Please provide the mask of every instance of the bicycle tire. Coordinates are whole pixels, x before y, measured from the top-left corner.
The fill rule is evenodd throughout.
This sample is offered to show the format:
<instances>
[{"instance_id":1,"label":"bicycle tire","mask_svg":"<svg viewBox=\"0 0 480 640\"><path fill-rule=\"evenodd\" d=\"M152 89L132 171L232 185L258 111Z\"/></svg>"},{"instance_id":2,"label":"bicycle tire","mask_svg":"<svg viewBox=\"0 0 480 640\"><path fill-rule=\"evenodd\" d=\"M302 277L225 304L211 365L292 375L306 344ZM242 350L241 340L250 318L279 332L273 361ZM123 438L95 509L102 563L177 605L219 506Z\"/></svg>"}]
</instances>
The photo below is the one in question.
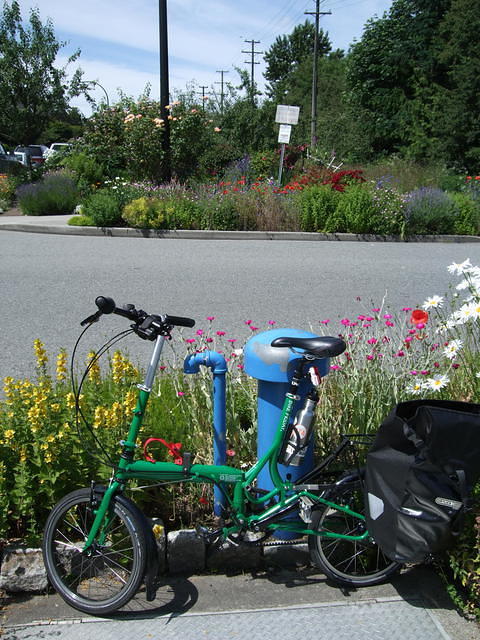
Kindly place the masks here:
<instances>
[{"instance_id":1,"label":"bicycle tire","mask_svg":"<svg viewBox=\"0 0 480 640\"><path fill-rule=\"evenodd\" d=\"M137 592L144 576L146 567L146 544L142 525L137 516L128 505L114 497L111 506L113 513L103 545L95 543L90 556L82 552L83 547L95 515L91 505L91 489L80 489L67 495L54 507L46 522L42 548L45 567L50 583L64 600L74 608L86 613L96 615L108 615L123 607Z\"/></svg>"},{"instance_id":2,"label":"bicycle tire","mask_svg":"<svg viewBox=\"0 0 480 640\"><path fill-rule=\"evenodd\" d=\"M344 586L372 586L383 582L400 569L401 565L388 559L371 537L358 541L311 534L308 539L309 550L312 563L333 581ZM313 511L311 529L345 535L361 535L366 529L365 521L327 506L323 509ZM331 502L349 507L354 511L363 515L364 511L364 495L362 481L358 477L336 487L325 497Z\"/></svg>"}]
</instances>

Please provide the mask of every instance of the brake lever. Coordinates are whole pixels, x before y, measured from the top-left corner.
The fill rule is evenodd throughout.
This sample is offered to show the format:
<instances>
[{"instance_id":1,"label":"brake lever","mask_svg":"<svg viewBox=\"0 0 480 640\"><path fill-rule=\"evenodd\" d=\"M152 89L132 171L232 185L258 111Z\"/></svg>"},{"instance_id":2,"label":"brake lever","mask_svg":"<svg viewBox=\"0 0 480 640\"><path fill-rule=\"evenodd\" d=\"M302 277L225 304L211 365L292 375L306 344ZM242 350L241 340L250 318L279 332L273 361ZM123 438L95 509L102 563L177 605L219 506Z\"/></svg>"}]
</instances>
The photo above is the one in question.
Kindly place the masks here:
<instances>
[{"instance_id":1,"label":"brake lever","mask_svg":"<svg viewBox=\"0 0 480 640\"><path fill-rule=\"evenodd\" d=\"M102 314L102 311L98 310L98 311L81 321L80 326L85 326L91 324L98 321Z\"/></svg>"}]
</instances>

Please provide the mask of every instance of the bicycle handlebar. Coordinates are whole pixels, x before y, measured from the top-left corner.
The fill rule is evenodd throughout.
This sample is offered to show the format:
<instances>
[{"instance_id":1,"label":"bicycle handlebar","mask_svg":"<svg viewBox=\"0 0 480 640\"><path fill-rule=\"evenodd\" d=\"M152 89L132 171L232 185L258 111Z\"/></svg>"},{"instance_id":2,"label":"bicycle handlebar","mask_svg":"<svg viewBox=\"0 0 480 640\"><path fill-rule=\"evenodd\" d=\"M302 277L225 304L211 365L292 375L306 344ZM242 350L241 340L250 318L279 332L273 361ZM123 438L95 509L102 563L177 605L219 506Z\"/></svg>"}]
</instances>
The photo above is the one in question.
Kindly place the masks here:
<instances>
[{"instance_id":1,"label":"bicycle handlebar","mask_svg":"<svg viewBox=\"0 0 480 640\"><path fill-rule=\"evenodd\" d=\"M143 338L153 339L156 335L166 331L173 326L193 327L195 324L195 320L190 318L168 315L152 315L142 310L138 309L132 304L128 304L121 307L117 307L113 299L105 296L98 296L95 300L98 311L86 318L81 323L82 326L98 321L102 315L114 313L130 320L134 323L132 327L138 335Z\"/></svg>"}]
</instances>

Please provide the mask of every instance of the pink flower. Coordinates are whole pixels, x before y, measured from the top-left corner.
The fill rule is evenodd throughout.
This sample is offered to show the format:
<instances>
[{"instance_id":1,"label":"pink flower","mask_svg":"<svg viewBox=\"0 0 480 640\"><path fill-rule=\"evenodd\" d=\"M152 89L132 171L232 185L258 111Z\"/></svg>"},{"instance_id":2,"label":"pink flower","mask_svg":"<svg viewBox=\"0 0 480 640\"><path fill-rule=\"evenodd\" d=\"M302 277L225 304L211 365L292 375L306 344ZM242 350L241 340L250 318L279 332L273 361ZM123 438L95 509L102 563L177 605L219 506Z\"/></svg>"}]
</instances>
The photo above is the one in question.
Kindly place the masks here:
<instances>
[{"instance_id":1,"label":"pink flower","mask_svg":"<svg viewBox=\"0 0 480 640\"><path fill-rule=\"evenodd\" d=\"M224 331L220 330L216 332L216 335L221 336L223 336L227 333Z\"/></svg>"},{"instance_id":2,"label":"pink flower","mask_svg":"<svg viewBox=\"0 0 480 640\"><path fill-rule=\"evenodd\" d=\"M385 325L391 327L395 326L394 323L389 320L386 320Z\"/></svg>"},{"instance_id":3,"label":"pink flower","mask_svg":"<svg viewBox=\"0 0 480 640\"><path fill-rule=\"evenodd\" d=\"M184 396L185 394L184 392L180 391L178 393L177 391L177 396L180 397Z\"/></svg>"},{"instance_id":4,"label":"pink flower","mask_svg":"<svg viewBox=\"0 0 480 640\"><path fill-rule=\"evenodd\" d=\"M330 321L330 319L325 319L327 320L321 320L321 323L327 325Z\"/></svg>"},{"instance_id":5,"label":"pink flower","mask_svg":"<svg viewBox=\"0 0 480 640\"><path fill-rule=\"evenodd\" d=\"M215 319L215 316L208 316L207 319L210 323L211 322Z\"/></svg>"},{"instance_id":6,"label":"pink flower","mask_svg":"<svg viewBox=\"0 0 480 640\"><path fill-rule=\"evenodd\" d=\"M404 307L403 306L402 311L407 312L412 310L412 308L408 307Z\"/></svg>"},{"instance_id":7,"label":"pink flower","mask_svg":"<svg viewBox=\"0 0 480 640\"><path fill-rule=\"evenodd\" d=\"M259 328L252 325L250 325L250 328L252 332L259 330L257 329Z\"/></svg>"},{"instance_id":8,"label":"pink flower","mask_svg":"<svg viewBox=\"0 0 480 640\"><path fill-rule=\"evenodd\" d=\"M236 342L237 340L233 338L232 339L228 339L228 342L232 343L232 344Z\"/></svg>"},{"instance_id":9,"label":"pink flower","mask_svg":"<svg viewBox=\"0 0 480 640\"><path fill-rule=\"evenodd\" d=\"M419 323L417 324L416 325L417 329L421 329L425 328L425 324L423 323Z\"/></svg>"},{"instance_id":10,"label":"pink flower","mask_svg":"<svg viewBox=\"0 0 480 640\"><path fill-rule=\"evenodd\" d=\"M403 357L405 355L404 351L400 350L395 354L398 357Z\"/></svg>"},{"instance_id":11,"label":"pink flower","mask_svg":"<svg viewBox=\"0 0 480 640\"><path fill-rule=\"evenodd\" d=\"M357 318L358 320L363 321L366 319L364 315L358 315Z\"/></svg>"},{"instance_id":12,"label":"pink flower","mask_svg":"<svg viewBox=\"0 0 480 640\"><path fill-rule=\"evenodd\" d=\"M240 364L238 364L237 367L239 370L243 370L244 366Z\"/></svg>"},{"instance_id":13,"label":"pink flower","mask_svg":"<svg viewBox=\"0 0 480 640\"><path fill-rule=\"evenodd\" d=\"M345 326L349 326L350 324L350 320L348 318L344 318L341 320L341 324Z\"/></svg>"},{"instance_id":14,"label":"pink flower","mask_svg":"<svg viewBox=\"0 0 480 640\"><path fill-rule=\"evenodd\" d=\"M249 320L245 321L246 326L247 325L250 325L252 322L252 320Z\"/></svg>"},{"instance_id":15,"label":"pink flower","mask_svg":"<svg viewBox=\"0 0 480 640\"><path fill-rule=\"evenodd\" d=\"M206 337L206 341L207 343L211 343L213 342L213 338L209 337L207 339Z\"/></svg>"},{"instance_id":16,"label":"pink flower","mask_svg":"<svg viewBox=\"0 0 480 640\"><path fill-rule=\"evenodd\" d=\"M390 314L384 314L383 317L385 319L391 319L393 316Z\"/></svg>"},{"instance_id":17,"label":"pink flower","mask_svg":"<svg viewBox=\"0 0 480 640\"><path fill-rule=\"evenodd\" d=\"M409 343L410 342L414 339L413 338L412 336L408 336L405 338L405 342Z\"/></svg>"},{"instance_id":18,"label":"pink flower","mask_svg":"<svg viewBox=\"0 0 480 640\"><path fill-rule=\"evenodd\" d=\"M370 361L374 359L374 355L368 355L366 356L367 360L371 360Z\"/></svg>"},{"instance_id":19,"label":"pink flower","mask_svg":"<svg viewBox=\"0 0 480 640\"><path fill-rule=\"evenodd\" d=\"M276 323L276 321L271 320L267 322L269 323L268 324L271 326L275 325Z\"/></svg>"},{"instance_id":20,"label":"pink flower","mask_svg":"<svg viewBox=\"0 0 480 640\"><path fill-rule=\"evenodd\" d=\"M411 370L410 373L410 375L417 375L418 373L418 371L416 370Z\"/></svg>"},{"instance_id":21,"label":"pink flower","mask_svg":"<svg viewBox=\"0 0 480 640\"><path fill-rule=\"evenodd\" d=\"M429 373L429 370L423 370L419 372L422 374L420 375L429 375L430 371Z\"/></svg>"},{"instance_id":22,"label":"pink flower","mask_svg":"<svg viewBox=\"0 0 480 640\"><path fill-rule=\"evenodd\" d=\"M375 338L371 338L367 340L367 343L370 344L375 344L379 341Z\"/></svg>"},{"instance_id":23,"label":"pink flower","mask_svg":"<svg viewBox=\"0 0 480 640\"><path fill-rule=\"evenodd\" d=\"M196 342L197 341L193 338L189 338L191 339L187 339L184 341L190 344L192 344Z\"/></svg>"},{"instance_id":24,"label":"pink flower","mask_svg":"<svg viewBox=\"0 0 480 640\"><path fill-rule=\"evenodd\" d=\"M226 451L226 455L230 457L234 457L236 452L232 449L227 449Z\"/></svg>"},{"instance_id":25,"label":"pink flower","mask_svg":"<svg viewBox=\"0 0 480 640\"><path fill-rule=\"evenodd\" d=\"M437 362L435 362L434 365L435 368L439 368L440 366L441 365Z\"/></svg>"},{"instance_id":26,"label":"pink flower","mask_svg":"<svg viewBox=\"0 0 480 640\"><path fill-rule=\"evenodd\" d=\"M366 316L365 320L369 322L373 321L375 318L371 316Z\"/></svg>"},{"instance_id":27,"label":"pink flower","mask_svg":"<svg viewBox=\"0 0 480 640\"><path fill-rule=\"evenodd\" d=\"M380 310L380 308L373 308L371 309L374 313L378 313Z\"/></svg>"},{"instance_id":28,"label":"pink flower","mask_svg":"<svg viewBox=\"0 0 480 640\"><path fill-rule=\"evenodd\" d=\"M205 333L204 332L202 329L200 329L196 331L196 335L201 336Z\"/></svg>"},{"instance_id":29,"label":"pink flower","mask_svg":"<svg viewBox=\"0 0 480 640\"><path fill-rule=\"evenodd\" d=\"M342 368L338 365L331 365L330 368L330 370L335 371L340 369Z\"/></svg>"}]
</instances>

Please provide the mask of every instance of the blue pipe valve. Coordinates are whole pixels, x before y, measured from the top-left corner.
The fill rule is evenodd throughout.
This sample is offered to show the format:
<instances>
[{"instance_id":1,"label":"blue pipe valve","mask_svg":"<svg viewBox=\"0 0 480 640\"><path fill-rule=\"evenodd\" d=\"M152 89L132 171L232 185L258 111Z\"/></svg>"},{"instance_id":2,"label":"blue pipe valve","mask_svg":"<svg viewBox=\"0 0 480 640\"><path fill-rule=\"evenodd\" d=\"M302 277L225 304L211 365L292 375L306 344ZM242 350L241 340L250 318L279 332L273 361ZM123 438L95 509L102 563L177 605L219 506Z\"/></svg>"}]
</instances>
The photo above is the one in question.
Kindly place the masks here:
<instances>
[{"instance_id":1,"label":"blue pipe valve","mask_svg":"<svg viewBox=\"0 0 480 640\"><path fill-rule=\"evenodd\" d=\"M226 381L227 365L224 356L214 351L204 351L187 356L184 361L184 373L189 374L199 373L201 365L211 369L213 376L213 421L214 443L214 465L226 465ZM219 488L215 486L214 491L214 512L216 516L221 516L225 506L225 498Z\"/></svg>"}]
</instances>

